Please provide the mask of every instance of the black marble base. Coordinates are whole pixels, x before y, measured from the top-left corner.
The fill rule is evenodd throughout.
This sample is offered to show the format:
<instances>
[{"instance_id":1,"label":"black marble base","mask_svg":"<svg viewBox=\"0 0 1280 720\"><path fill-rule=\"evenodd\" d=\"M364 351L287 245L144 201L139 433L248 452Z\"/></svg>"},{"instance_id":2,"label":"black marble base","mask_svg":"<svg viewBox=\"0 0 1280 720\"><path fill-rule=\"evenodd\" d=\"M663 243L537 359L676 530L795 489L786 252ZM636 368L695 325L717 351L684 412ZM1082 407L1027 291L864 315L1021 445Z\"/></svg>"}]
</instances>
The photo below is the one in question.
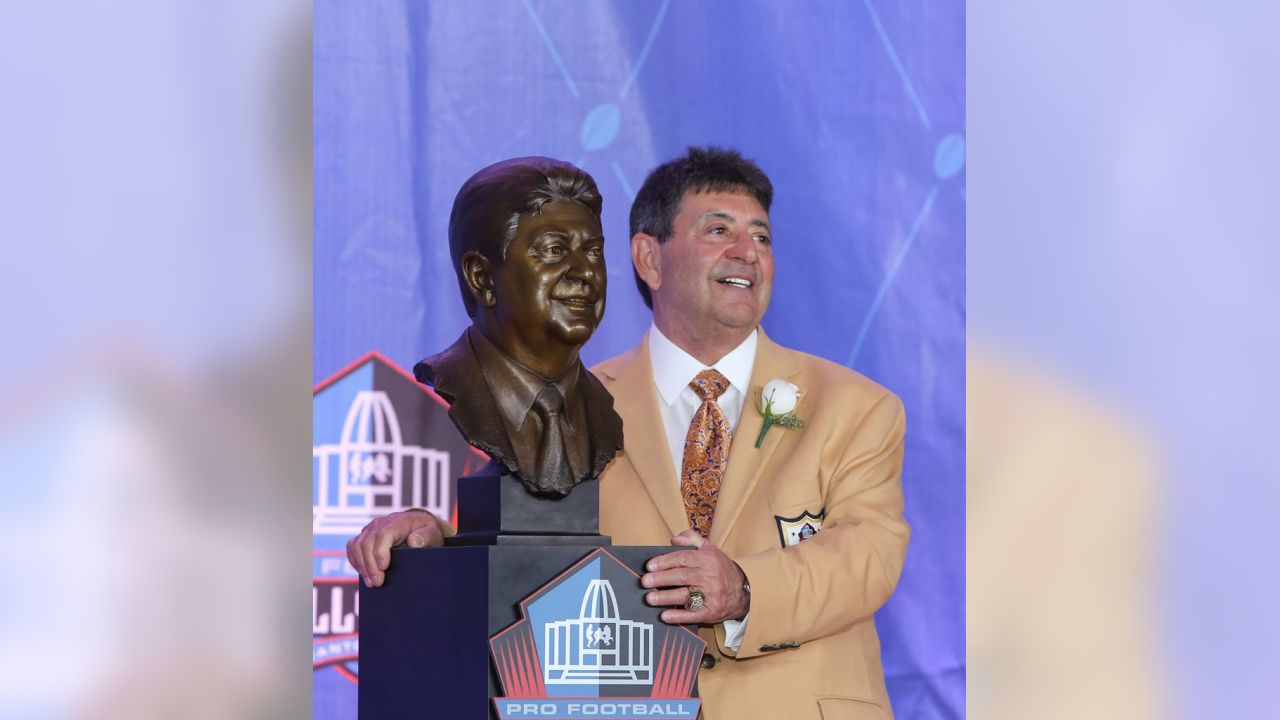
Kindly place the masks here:
<instances>
[{"instance_id":1,"label":"black marble base","mask_svg":"<svg viewBox=\"0 0 1280 720\"><path fill-rule=\"evenodd\" d=\"M500 685L489 654L489 638L520 619L519 602L593 550L587 547L477 546L393 550L391 563L382 588L360 588L360 651L358 708L360 720L380 720L386 718L447 718L451 720L483 720L496 717L491 699L499 695ZM667 547L614 547L608 551L639 575L648 559L671 550ZM644 594L637 580L632 587L615 587L615 592Z\"/></svg>"},{"instance_id":2,"label":"black marble base","mask_svg":"<svg viewBox=\"0 0 1280 720\"><path fill-rule=\"evenodd\" d=\"M535 545L544 546L575 546L590 547L611 545L611 537L601 535L497 535L490 533L460 533L444 540L445 547L459 547L481 545L525 546Z\"/></svg>"},{"instance_id":3,"label":"black marble base","mask_svg":"<svg viewBox=\"0 0 1280 720\"><path fill-rule=\"evenodd\" d=\"M529 492L520 480L495 464L491 464L478 474L461 478L457 482L459 533L474 536L533 535L551 536L566 535L599 536L599 479L592 479L581 483L565 498L552 499L536 496Z\"/></svg>"}]
</instances>

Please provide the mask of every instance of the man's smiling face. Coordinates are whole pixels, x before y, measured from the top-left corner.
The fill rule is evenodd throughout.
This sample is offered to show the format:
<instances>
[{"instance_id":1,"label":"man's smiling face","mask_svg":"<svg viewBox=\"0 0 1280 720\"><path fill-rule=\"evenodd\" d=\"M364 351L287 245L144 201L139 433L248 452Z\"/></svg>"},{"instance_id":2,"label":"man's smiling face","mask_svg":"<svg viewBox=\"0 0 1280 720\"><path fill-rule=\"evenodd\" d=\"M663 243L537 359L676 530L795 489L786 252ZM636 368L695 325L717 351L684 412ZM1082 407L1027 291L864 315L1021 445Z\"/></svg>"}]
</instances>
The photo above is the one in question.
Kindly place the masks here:
<instances>
[{"instance_id":1,"label":"man's smiling face","mask_svg":"<svg viewBox=\"0 0 1280 720\"><path fill-rule=\"evenodd\" d=\"M654 312L679 328L676 332L696 337L723 337L726 333L744 338L757 326L768 306L774 274L774 267L768 214L753 196L745 192L688 192L683 197L672 226L672 235L658 247L661 260L659 287L653 291Z\"/></svg>"}]
</instances>

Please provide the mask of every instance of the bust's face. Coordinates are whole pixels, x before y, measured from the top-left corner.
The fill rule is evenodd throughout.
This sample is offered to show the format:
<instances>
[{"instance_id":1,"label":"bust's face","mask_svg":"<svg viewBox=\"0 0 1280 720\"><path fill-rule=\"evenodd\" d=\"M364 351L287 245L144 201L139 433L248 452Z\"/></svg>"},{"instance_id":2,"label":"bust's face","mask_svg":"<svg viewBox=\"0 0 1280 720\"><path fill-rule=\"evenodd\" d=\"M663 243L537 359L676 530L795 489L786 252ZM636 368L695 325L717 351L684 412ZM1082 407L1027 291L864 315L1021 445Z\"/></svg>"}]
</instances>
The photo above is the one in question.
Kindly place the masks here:
<instances>
[{"instance_id":1,"label":"bust's face","mask_svg":"<svg viewBox=\"0 0 1280 720\"><path fill-rule=\"evenodd\" d=\"M601 223L585 205L571 201L556 201L543 206L540 213L522 216L515 237L507 248L505 258L493 265L495 314L502 338L494 338L505 348L519 347L535 355L554 344L580 346L589 339L602 317L605 304L606 274Z\"/></svg>"}]
</instances>

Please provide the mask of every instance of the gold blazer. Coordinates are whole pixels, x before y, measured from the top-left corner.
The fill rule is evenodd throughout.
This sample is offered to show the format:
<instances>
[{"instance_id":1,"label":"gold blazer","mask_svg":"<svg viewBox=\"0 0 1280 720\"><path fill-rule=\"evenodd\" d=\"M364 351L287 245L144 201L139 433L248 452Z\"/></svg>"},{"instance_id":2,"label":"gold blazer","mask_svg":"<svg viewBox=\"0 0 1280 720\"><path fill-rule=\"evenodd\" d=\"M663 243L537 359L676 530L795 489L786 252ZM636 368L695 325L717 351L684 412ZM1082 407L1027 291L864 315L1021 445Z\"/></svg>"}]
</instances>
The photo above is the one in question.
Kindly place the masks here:
<instances>
[{"instance_id":1,"label":"gold blazer","mask_svg":"<svg viewBox=\"0 0 1280 720\"><path fill-rule=\"evenodd\" d=\"M892 718L872 614L887 601L900 577L910 530L904 518L900 480L905 426L903 405L895 395L858 373L825 360L776 345L761 330L750 387L734 437L709 539L743 567L751 586L751 607L746 633L738 653L725 646L723 624L700 629L716 665L699 670L699 686L705 720ZM600 528L618 545L669 545L671 538L689 527L661 423L646 334L637 347L592 369L611 393L624 423L624 454L614 459L601 477ZM802 393L794 413L808 422L804 429L771 428L760 448L754 446L763 421L757 409L761 387L779 377L799 386Z\"/></svg>"}]
</instances>

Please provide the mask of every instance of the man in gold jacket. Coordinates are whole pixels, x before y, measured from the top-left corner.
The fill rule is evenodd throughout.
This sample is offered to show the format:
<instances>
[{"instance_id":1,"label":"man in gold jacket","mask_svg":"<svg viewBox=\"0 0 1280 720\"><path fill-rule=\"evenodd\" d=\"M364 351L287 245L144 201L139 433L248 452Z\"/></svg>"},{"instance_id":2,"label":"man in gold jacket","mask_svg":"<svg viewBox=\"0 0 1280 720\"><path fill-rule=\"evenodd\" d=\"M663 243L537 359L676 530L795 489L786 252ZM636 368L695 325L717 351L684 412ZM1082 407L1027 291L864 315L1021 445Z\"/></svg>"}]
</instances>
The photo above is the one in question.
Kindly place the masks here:
<instances>
[{"instance_id":1,"label":"man in gold jacket","mask_svg":"<svg viewBox=\"0 0 1280 720\"><path fill-rule=\"evenodd\" d=\"M769 302L774 270L768 211L773 187L760 169L733 151L691 148L687 155L657 168L639 191L631 212L632 256L639 288L655 314L653 325L637 347L592 369L612 394L624 424L624 451L602 475L600 529L620 545L678 544L691 548L653 559L643 581L651 604L677 608L664 611L664 621L699 624L709 647L698 678L707 720L742 718L891 718L872 615L891 595L902 569L908 537L900 481L905 423L901 402L892 393L845 367L774 344L758 326ZM730 385L716 400L734 429L706 538L696 530L681 489L687 429L700 399L687 384L706 368L718 371ZM795 429L773 424L756 447L765 420L759 409L763 387L778 379L798 389L799 398L790 413L807 424ZM703 608L695 613L687 609L691 586L702 592Z\"/></svg>"},{"instance_id":2,"label":"man in gold jacket","mask_svg":"<svg viewBox=\"0 0 1280 720\"><path fill-rule=\"evenodd\" d=\"M635 349L592 368L613 396L624 423L624 451L601 475L600 530L619 545L680 545L683 549L652 559L642 580L650 605L665 606L664 622L697 624L708 646L698 678L705 720L892 718L872 614L887 601L899 579L909 535L900 482L905 421L901 402L890 392L850 369L774 344L759 326L769 301L774 271L768 209L772 199L772 184L755 164L728 150L691 148L687 154L652 171L631 209L631 252L638 287L653 311L653 325ZM453 530L418 512L376 519L353 543L348 555L369 584L381 584L391 544L431 545ZM803 419L803 428L774 423L765 432L760 400L765 384L799 393L789 417ZM724 434L709 443L692 429L706 413L716 417ZM690 382L714 369L717 395L709 399ZM709 456L717 472L703 473ZM773 394L780 409L792 403Z\"/></svg>"}]
</instances>

